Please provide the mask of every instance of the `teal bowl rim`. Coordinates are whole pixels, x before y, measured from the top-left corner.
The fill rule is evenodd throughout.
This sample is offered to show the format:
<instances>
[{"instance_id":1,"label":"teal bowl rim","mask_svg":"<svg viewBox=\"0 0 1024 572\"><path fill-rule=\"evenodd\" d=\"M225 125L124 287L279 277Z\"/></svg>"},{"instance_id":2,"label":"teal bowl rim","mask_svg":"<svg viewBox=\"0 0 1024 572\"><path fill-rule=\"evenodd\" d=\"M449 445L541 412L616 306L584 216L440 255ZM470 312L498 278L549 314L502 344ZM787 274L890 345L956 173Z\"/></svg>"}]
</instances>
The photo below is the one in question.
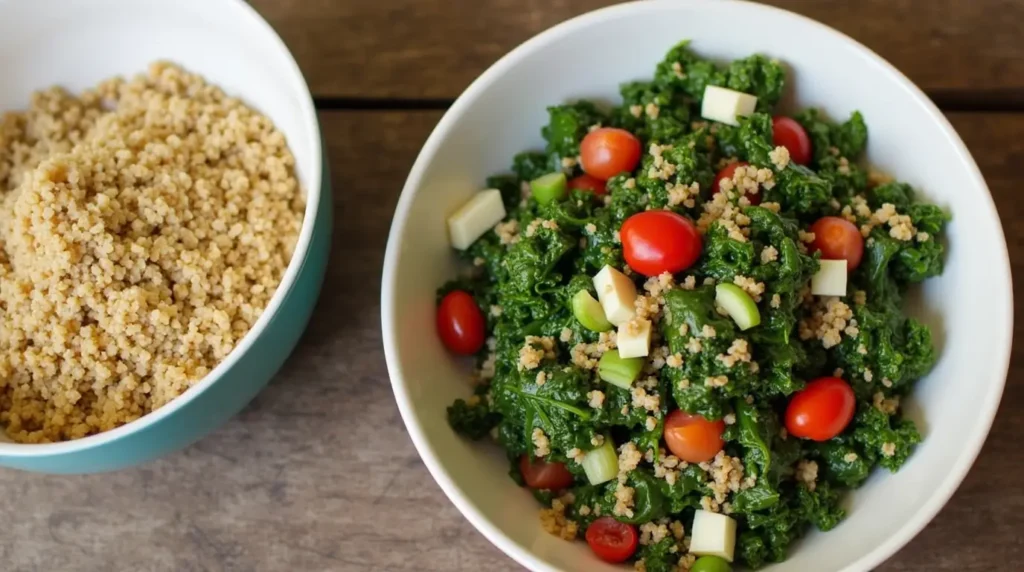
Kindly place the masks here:
<instances>
[{"instance_id":1,"label":"teal bowl rim","mask_svg":"<svg viewBox=\"0 0 1024 572\"><path fill-rule=\"evenodd\" d=\"M315 107L308 85L293 55L272 27L244 0L229 0L238 7L240 17L260 30L267 40L277 48L285 58L289 77L285 78L304 93L299 102L308 127L306 135L308 148L314 150L312 167L305 185L306 205L299 237L291 259L278 287L257 321L224 360L202 379L179 396L156 410L122 426L93 435L73 440L53 443L23 444L6 441L0 443L0 457L20 458L52 456L78 452L107 444L146 428L173 414L197 397L221 378L223 374L241 360L277 313L284 300L293 289L308 256L321 195L324 191L324 165L326 147L323 142Z\"/></svg>"}]
</instances>

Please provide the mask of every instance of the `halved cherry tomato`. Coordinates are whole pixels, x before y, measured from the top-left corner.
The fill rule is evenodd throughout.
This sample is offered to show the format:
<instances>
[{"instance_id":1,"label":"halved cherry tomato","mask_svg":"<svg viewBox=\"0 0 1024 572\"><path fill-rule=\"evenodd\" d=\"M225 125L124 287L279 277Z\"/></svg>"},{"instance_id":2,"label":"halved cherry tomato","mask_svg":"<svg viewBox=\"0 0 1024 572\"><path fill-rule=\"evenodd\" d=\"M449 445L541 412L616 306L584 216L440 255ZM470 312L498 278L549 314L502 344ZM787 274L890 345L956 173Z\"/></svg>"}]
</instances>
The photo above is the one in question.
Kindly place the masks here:
<instances>
[{"instance_id":1,"label":"halved cherry tomato","mask_svg":"<svg viewBox=\"0 0 1024 572\"><path fill-rule=\"evenodd\" d=\"M436 324L438 333L445 346L451 351L459 354L468 355L476 353L483 346L485 339L485 319L480 309L471 295L464 291L454 290L445 296L438 307Z\"/></svg>"},{"instance_id":2,"label":"halved cherry tomato","mask_svg":"<svg viewBox=\"0 0 1024 572\"><path fill-rule=\"evenodd\" d=\"M856 226L848 220L833 216L827 216L819 219L809 229L815 236L811 246L811 250L820 251L823 259L830 260L847 260L848 271L852 271L859 266L863 256L864 242L862 235Z\"/></svg>"},{"instance_id":3,"label":"halved cherry tomato","mask_svg":"<svg viewBox=\"0 0 1024 572\"><path fill-rule=\"evenodd\" d=\"M850 422L854 414L856 402L855 395L849 384L839 377L822 377L812 381L802 390L793 395L787 407L785 421L787 430L791 435L816 441L826 441L840 434Z\"/></svg>"},{"instance_id":4,"label":"halved cherry tomato","mask_svg":"<svg viewBox=\"0 0 1024 572\"><path fill-rule=\"evenodd\" d=\"M724 166L715 176L712 186L712 194L720 193L720 181L732 178L737 168L741 166L748 166L747 162L740 161ZM762 200L762 192L759 191L758 193L745 195L749 201L751 205L759 205Z\"/></svg>"},{"instance_id":5,"label":"halved cherry tomato","mask_svg":"<svg viewBox=\"0 0 1024 572\"><path fill-rule=\"evenodd\" d=\"M580 145L580 157L583 170L588 174L601 180L606 180L620 173L633 171L639 162L641 155L640 141L628 131L617 128L598 128L588 133L583 139Z\"/></svg>"},{"instance_id":6,"label":"halved cherry tomato","mask_svg":"<svg viewBox=\"0 0 1024 572\"><path fill-rule=\"evenodd\" d=\"M695 226L690 220L674 212L661 210L652 210L634 214L625 221L620 229L620 237L623 247L624 258L631 268L648 277L656 276L664 272L677 273L689 268L700 255L702 247L702 239Z\"/></svg>"},{"instance_id":7,"label":"halved cherry tomato","mask_svg":"<svg viewBox=\"0 0 1024 572\"><path fill-rule=\"evenodd\" d=\"M545 489L556 490L566 488L573 484L574 478L564 464L559 462L547 462L541 459L532 458L525 454L520 457L519 468L525 483L531 489Z\"/></svg>"},{"instance_id":8,"label":"halved cherry tomato","mask_svg":"<svg viewBox=\"0 0 1024 572\"><path fill-rule=\"evenodd\" d=\"M587 174L583 174L568 181L568 188L584 190L592 192L596 195L604 195L607 193L605 181Z\"/></svg>"},{"instance_id":9,"label":"halved cherry tomato","mask_svg":"<svg viewBox=\"0 0 1024 572\"><path fill-rule=\"evenodd\" d=\"M784 116L777 116L772 119L773 127L773 144L777 146L784 146L789 152L791 161L801 165L806 165L810 163L812 156L812 142L802 125L792 118Z\"/></svg>"},{"instance_id":10,"label":"halved cherry tomato","mask_svg":"<svg viewBox=\"0 0 1024 572\"><path fill-rule=\"evenodd\" d=\"M587 529L585 536L588 544L592 550L600 559L610 563L623 563L635 554L638 546L638 533L635 526L620 522L609 516L604 516L594 521Z\"/></svg>"},{"instance_id":11,"label":"halved cherry tomato","mask_svg":"<svg viewBox=\"0 0 1024 572\"><path fill-rule=\"evenodd\" d=\"M723 420L711 421L697 414L690 414L682 410L675 410L666 417L664 428L664 438L669 449L676 457L691 463L698 463L712 460L724 446L722 435L725 429L725 424Z\"/></svg>"}]
</instances>

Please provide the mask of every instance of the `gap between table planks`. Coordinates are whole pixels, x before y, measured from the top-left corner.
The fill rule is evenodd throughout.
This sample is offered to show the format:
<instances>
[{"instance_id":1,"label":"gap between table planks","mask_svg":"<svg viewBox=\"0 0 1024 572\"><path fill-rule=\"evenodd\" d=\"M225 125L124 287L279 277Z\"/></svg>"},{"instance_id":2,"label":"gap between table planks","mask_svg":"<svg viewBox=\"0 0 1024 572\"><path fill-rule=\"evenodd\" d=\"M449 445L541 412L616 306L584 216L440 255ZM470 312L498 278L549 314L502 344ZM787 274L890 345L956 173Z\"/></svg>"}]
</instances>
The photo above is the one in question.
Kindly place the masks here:
<instances>
[{"instance_id":1,"label":"gap between table planks","mask_svg":"<svg viewBox=\"0 0 1024 572\"><path fill-rule=\"evenodd\" d=\"M469 572L522 570L474 530L434 484L411 444L395 407L383 358L379 317L379 281L387 232L402 183L422 143L440 117L440 112L334 112L320 113L333 172L336 227L327 279L315 315L300 345L282 371L245 411L219 430L188 449L142 467L104 475L53 478L0 469L0 517L5 522L0 557L4 571L57 570L69 572L104 570L272 572L282 570ZM1013 414L1024 406L1024 364L1017 346L1001 409L982 455L950 503L925 530L880 571L951 572L1000 570L1024 557L1019 531L1024 528L1024 461L1018 449L1024 418ZM1024 216L1018 165L1024 164L1024 114L950 114L951 119L975 155L988 180L1001 213L1016 274L1024 272L1024 226L1012 223ZM1024 316L1018 314L1017 329L1024 328Z\"/></svg>"},{"instance_id":2,"label":"gap between table planks","mask_svg":"<svg viewBox=\"0 0 1024 572\"><path fill-rule=\"evenodd\" d=\"M297 58L315 96L324 101L339 99L341 105L396 99L416 102L447 101L457 96L483 70L515 46L554 24L588 11L615 3L609 0L354 0L249 0L252 5L275 27ZM867 45L894 64L947 109L974 110L995 109L1024 111L1024 43L1019 40L1024 20L1024 2L1012 0L770 0L765 2L800 13L832 26Z\"/></svg>"}]
</instances>

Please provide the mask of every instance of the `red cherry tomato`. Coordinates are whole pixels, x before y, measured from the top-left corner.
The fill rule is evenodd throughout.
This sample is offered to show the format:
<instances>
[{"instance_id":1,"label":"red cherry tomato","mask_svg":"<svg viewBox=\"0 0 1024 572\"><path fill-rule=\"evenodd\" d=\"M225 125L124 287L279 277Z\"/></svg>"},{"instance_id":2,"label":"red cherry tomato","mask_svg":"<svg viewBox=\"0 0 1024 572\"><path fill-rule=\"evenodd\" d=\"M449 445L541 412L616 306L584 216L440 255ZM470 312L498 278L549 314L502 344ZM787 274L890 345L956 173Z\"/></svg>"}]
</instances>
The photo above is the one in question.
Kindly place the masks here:
<instances>
[{"instance_id":1,"label":"red cherry tomato","mask_svg":"<svg viewBox=\"0 0 1024 572\"><path fill-rule=\"evenodd\" d=\"M468 355L476 353L483 346L485 339L485 320L483 315L472 296L464 291L454 290L446 295L442 300L437 311L437 331L444 345L451 351L459 354Z\"/></svg>"},{"instance_id":2,"label":"red cherry tomato","mask_svg":"<svg viewBox=\"0 0 1024 572\"><path fill-rule=\"evenodd\" d=\"M617 128L598 128L588 133L583 139L580 145L580 155L583 170L588 174L601 180L606 180L620 173L633 171L639 163L641 155L640 141L633 135L627 131Z\"/></svg>"},{"instance_id":3,"label":"red cherry tomato","mask_svg":"<svg viewBox=\"0 0 1024 572\"><path fill-rule=\"evenodd\" d=\"M748 162L739 161L725 166L715 176L712 186L712 194L720 193L720 182L725 179L731 179L739 166L747 166ZM761 203L763 193L759 191L758 193L745 195L752 205L757 205Z\"/></svg>"},{"instance_id":4,"label":"red cherry tomato","mask_svg":"<svg viewBox=\"0 0 1024 572\"><path fill-rule=\"evenodd\" d=\"M786 429L791 435L816 441L826 441L840 434L850 422L854 414L856 401L854 393L849 384L839 377L823 377L812 381L802 390L793 395L786 409Z\"/></svg>"},{"instance_id":5,"label":"red cherry tomato","mask_svg":"<svg viewBox=\"0 0 1024 572\"><path fill-rule=\"evenodd\" d=\"M524 481L529 488L536 489L547 489L554 490L567 488L573 484L574 478L564 464L559 462L547 462L541 459L533 459L528 455L521 455L519 465L520 471Z\"/></svg>"},{"instance_id":6,"label":"red cherry tomato","mask_svg":"<svg viewBox=\"0 0 1024 572\"><path fill-rule=\"evenodd\" d=\"M597 519L589 526L586 532L586 540L591 549L600 559L610 563L623 563L635 554L638 546L638 533L635 526L620 522L609 516L605 516Z\"/></svg>"},{"instance_id":7,"label":"red cherry tomato","mask_svg":"<svg viewBox=\"0 0 1024 572\"><path fill-rule=\"evenodd\" d=\"M634 214L625 221L620 229L620 237L623 247L624 258L631 268L648 277L656 276L664 272L677 273L689 268L700 255L702 247L702 239L695 226L690 220L674 212L661 210L652 210Z\"/></svg>"},{"instance_id":8,"label":"red cherry tomato","mask_svg":"<svg viewBox=\"0 0 1024 572\"><path fill-rule=\"evenodd\" d=\"M592 192L596 195L604 195L607 193L605 181L587 174L583 174L568 181L568 189L578 189Z\"/></svg>"},{"instance_id":9,"label":"red cherry tomato","mask_svg":"<svg viewBox=\"0 0 1024 572\"><path fill-rule=\"evenodd\" d=\"M710 421L702 416L685 412L681 410L675 410L665 418L664 437L669 450L678 458L691 463L698 463L712 460L724 446L722 435L725 429L724 420Z\"/></svg>"},{"instance_id":10,"label":"red cherry tomato","mask_svg":"<svg viewBox=\"0 0 1024 572\"><path fill-rule=\"evenodd\" d=\"M854 224L843 218L832 216L821 217L809 229L815 236L811 246L812 250L820 251L823 259L830 260L846 260L849 272L858 267L862 259L864 246L864 240L859 230Z\"/></svg>"},{"instance_id":11,"label":"red cherry tomato","mask_svg":"<svg viewBox=\"0 0 1024 572\"><path fill-rule=\"evenodd\" d=\"M789 152L791 161L801 165L806 165L810 163L812 156L812 143L805 129L794 119L784 116L775 116L773 120L773 144L777 146L784 146Z\"/></svg>"}]
</instances>

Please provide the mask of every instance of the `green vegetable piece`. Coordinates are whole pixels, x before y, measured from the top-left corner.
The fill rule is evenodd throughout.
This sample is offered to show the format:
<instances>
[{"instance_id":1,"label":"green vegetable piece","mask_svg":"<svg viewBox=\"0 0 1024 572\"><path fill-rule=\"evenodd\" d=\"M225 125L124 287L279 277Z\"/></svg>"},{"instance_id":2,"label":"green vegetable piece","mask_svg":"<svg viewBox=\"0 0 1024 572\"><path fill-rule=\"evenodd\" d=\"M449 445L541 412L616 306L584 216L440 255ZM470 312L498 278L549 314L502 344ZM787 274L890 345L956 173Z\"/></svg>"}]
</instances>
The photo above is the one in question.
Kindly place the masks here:
<instances>
[{"instance_id":1,"label":"green vegetable piece","mask_svg":"<svg viewBox=\"0 0 1024 572\"><path fill-rule=\"evenodd\" d=\"M708 555L698 558L690 568L690 572L731 572L732 569L729 563L721 557Z\"/></svg>"},{"instance_id":2,"label":"green vegetable piece","mask_svg":"<svg viewBox=\"0 0 1024 572\"><path fill-rule=\"evenodd\" d=\"M716 303L726 310L726 311L742 332L760 324L761 318L757 305L749 295L737 285L729 283L721 283L716 286Z\"/></svg>"},{"instance_id":3,"label":"green vegetable piece","mask_svg":"<svg viewBox=\"0 0 1024 572\"><path fill-rule=\"evenodd\" d=\"M609 350L603 354L598 364L598 369L599 377L604 381L625 389L629 389L632 383L639 375L643 367L644 358L621 358L618 350Z\"/></svg>"},{"instance_id":4,"label":"green vegetable piece","mask_svg":"<svg viewBox=\"0 0 1024 572\"><path fill-rule=\"evenodd\" d=\"M596 332L603 332L611 330L613 326L607 319L604 311L600 303L586 290L580 290L572 298L571 303L573 314L580 324L589 330Z\"/></svg>"},{"instance_id":5,"label":"green vegetable piece","mask_svg":"<svg viewBox=\"0 0 1024 572\"><path fill-rule=\"evenodd\" d=\"M567 194L567 181L564 173L558 172L552 172L535 179L530 182L531 191L536 201L540 204L545 205L557 200L563 199Z\"/></svg>"},{"instance_id":6,"label":"green vegetable piece","mask_svg":"<svg viewBox=\"0 0 1024 572\"><path fill-rule=\"evenodd\" d=\"M598 485L609 481L616 478L618 474L618 458L611 439L606 437L604 442L601 446L586 453L582 461L582 466L591 485Z\"/></svg>"}]
</instances>

